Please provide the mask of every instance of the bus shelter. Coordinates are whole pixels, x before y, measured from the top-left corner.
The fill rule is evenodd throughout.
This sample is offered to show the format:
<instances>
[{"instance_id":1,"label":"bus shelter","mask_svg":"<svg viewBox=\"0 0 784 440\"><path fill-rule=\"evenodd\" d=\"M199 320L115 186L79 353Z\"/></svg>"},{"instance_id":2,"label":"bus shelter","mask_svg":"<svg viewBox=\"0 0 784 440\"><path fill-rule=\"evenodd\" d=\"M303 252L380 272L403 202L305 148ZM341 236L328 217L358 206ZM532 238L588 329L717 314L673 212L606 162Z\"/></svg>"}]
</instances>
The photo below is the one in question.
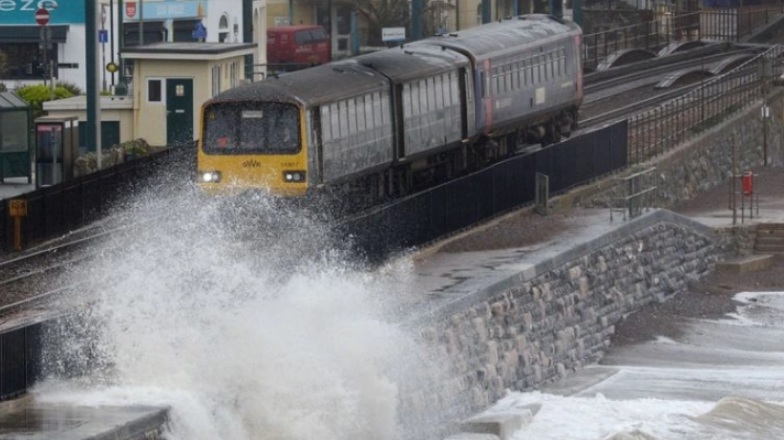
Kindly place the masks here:
<instances>
[{"instance_id":1,"label":"bus shelter","mask_svg":"<svg viewBox=\"0 0 784 440\"><path fill-rule=\"evenodd\" d=\"M27 177L28 183L32 183L32 162L33 154L30 139L30 128L31 116L29 104L12 92L0 92L0 184L7 178L20 177Z\"/></svg>"}]
</instances>

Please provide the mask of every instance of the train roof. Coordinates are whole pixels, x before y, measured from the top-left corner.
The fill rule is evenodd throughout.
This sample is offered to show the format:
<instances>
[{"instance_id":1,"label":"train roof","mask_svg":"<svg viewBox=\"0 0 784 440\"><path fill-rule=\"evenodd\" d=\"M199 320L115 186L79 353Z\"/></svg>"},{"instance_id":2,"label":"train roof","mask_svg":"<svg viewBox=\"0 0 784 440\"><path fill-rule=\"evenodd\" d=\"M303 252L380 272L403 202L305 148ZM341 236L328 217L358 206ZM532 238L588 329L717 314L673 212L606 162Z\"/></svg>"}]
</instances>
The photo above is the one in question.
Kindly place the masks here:
<instances>
[{"instance_id":1,"label":"train roof","mask_svg":"<svg viewBox=\"0 0 784 440\"><path fill-rule=\"evenodd\" d=\"M309 105L317 105L386 88L386 79L380 74L359 64L353 60L344 60L329 63L285 74L227 90L212 98L209 102L223 102L257 100L267 100L283 102L299 102Z\"/></svg>"},{"instance_id":2,"label":"train roof","mask_svg":"<svg viewBox=\"0 0 784 440\"><path fill-rule=\"evenodd\" d=\"M426 77L449 71L453 71L462 66L468 65L469 59L463 54L441 47L412 43L404 46L387 49L381 51L360 56L353 58L357 63L380 72L395 82L405 81L415 78Z\"/></svg>"},{"instance_id":3,"label":"train roof","mask_svg":"<svg viewBox=\"0 0 784 440\"><path fill-rule=\"evenodd\" d=\"M551 16L543 14L531 14L511 18L456 32L428 38L420 42L424 44L437 45L443 46L466 53L476 59L482 59L501 52L521 46L535 43L542 44L544 40L562 35L581 32L580 27L572 22L559 20Z\"/></svg>"}]
</instances>

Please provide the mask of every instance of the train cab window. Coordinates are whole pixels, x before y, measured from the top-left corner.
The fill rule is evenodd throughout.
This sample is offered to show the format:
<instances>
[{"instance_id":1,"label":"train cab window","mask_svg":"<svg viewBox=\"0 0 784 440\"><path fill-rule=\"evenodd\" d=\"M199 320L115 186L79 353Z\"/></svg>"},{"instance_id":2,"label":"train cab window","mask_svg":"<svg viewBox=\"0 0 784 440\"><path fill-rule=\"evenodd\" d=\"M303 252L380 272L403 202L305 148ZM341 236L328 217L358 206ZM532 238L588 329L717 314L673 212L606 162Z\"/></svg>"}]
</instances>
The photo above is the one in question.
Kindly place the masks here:
<instances>
[{"instance_id":1,"label":"train cab window","mask_svg":"<svg viewBox=\"0 0 784 440\"><path fill-rule=\"evenodd\" d=\"M294 154L300 150L299 127L299 111L295 105L270 102L235 104L221 103L213 104L204 111L204 153L211 154Z\"/></svg>"}]
</instances>

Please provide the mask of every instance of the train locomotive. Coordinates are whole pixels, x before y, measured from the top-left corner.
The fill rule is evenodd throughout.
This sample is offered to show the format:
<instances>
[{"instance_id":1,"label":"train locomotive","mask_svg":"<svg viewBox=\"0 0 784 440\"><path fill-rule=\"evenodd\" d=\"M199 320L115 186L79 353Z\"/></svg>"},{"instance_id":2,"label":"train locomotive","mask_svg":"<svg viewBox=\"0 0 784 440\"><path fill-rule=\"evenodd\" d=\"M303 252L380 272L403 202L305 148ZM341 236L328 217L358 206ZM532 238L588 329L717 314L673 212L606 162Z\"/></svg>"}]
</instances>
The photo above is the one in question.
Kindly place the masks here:
<instances>
[{"instance_id":1,"label":"train locomotive","mask_svg":"<svg viewBox=\"0 0 784 440\"><path fill-rule=\"evenodd\" d=\"M576 24L539 13L506 19L450 34L437 36L345 60L336 61L230 89L212 98L202 106L202 129L198 151L198 174L201 188L213 193L261 190L284 197L300 197L326 190L345 189L358 196L375 200L396 197L478 169L517 152L527 145L552 143L570 135L577 125L577 113L583 98L581 51L581 29Z\"/></svg>"}]
</instances>

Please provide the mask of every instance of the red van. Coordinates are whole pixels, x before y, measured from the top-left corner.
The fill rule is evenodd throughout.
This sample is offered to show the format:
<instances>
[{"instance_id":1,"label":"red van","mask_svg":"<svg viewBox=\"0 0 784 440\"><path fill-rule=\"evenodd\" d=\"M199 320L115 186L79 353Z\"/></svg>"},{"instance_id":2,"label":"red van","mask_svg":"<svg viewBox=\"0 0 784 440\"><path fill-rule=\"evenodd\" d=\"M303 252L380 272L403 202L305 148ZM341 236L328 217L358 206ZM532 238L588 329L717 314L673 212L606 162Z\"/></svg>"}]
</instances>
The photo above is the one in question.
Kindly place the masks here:
<instances>
[{"instance_id":1,"label":"red van","mask_svg":"<svg viewBox=\"0 0 784 440\"><path fill-rule=\"evenodd\" d=\"M329 37L322 26L314 25L294 25L290 26L280 26L267 28L267 60L273 70L289 70L330 62L330 44ZM280 66L284 64L289 66Z\"/></svg>"}]
</instances>

